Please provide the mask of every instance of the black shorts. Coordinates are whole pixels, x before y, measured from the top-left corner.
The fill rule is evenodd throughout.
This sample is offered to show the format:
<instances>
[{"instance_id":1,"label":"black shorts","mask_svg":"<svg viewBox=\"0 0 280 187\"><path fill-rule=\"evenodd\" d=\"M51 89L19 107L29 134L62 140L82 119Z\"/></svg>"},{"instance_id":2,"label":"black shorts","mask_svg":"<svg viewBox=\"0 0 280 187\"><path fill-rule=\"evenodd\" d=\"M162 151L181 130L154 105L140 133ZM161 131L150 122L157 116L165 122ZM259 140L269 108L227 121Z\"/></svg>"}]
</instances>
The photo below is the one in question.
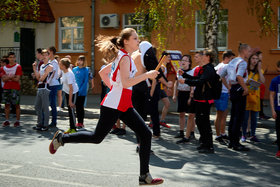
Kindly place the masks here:
<instances>
[{"instance_id":1,"label":"black shorts","mask_svg":"<svg viewBox=\"0 0 280 187\"><path fill-rule=\"evenodd\" d=\"M188 101L190 96L190 91L178 91L178 105L177 112L184 112L189 113L190 107L190 105L188 105Z\"/></svg>"},{"instance_id":2,"label":"black shorts","mask_svg":"<svg viewBox=\"0 0 280 187\"><path fill-rule=\"evenodd\" d=\"M162 99L168 97L165 91L161 89L160 92L160 99Z\"/></svg>"}]
</instances>

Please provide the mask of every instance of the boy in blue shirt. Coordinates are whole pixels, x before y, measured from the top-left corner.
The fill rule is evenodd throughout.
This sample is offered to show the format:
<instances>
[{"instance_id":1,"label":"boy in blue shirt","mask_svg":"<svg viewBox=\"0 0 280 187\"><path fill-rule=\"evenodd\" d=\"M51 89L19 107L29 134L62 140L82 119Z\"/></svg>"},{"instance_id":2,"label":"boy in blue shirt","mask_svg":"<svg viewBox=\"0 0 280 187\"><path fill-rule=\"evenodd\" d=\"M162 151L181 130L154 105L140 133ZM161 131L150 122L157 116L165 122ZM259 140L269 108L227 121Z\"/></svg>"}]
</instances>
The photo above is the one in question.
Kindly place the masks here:
<instances>
[{"instance_id":1,"label":"boy in blue shirt","mask_svg":"<svg viewBox=\"0 0 280 187\"><path fill-rule=\"evenodd\" d=\"M273 79L272 79L269 90L270 90L270 104L272 113L272 117L275 119L275 123L277 140L276 142L278 147L278 150L275 156L279 158L280 158L280 75L278 75L278 76ZM277 71L280 72L280 61L278 61L277 64Z\"/></svg>"}]
</instances>

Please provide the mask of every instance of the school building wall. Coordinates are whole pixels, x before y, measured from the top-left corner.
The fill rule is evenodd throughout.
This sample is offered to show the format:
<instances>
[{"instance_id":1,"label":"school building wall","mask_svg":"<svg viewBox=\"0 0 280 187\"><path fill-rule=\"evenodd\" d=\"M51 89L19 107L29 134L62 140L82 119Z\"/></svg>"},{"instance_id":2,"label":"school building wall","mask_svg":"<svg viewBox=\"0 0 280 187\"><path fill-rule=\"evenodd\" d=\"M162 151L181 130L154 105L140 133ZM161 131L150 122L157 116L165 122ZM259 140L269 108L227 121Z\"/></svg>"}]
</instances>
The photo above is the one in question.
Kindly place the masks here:
<instances>
[{"instance_id":1,"label":"school building wall","mask_svg":"<svg viewBox=\"0 0 280 187\"><path fill-rule=\"evenodd\" d=\"M263 53L263 68L266 72L265 76L267 80L265 84L267 89L268 89L271 78L275 76L275 63L280 60L279 56L280 52L277 42L278 38L278 34L267 36L261 36L259 32L259 24L258 26L256 15L249 15L248 10L249 6L248 1L240 0L236 0L234 1L223 1L221 9L228 9L228 44L227 48L233 51L237 55L237 48L240 42L249 44L254 48L259 47ZM118 35L123 27L123 14L135 12L134 8L138 6L138 2L133 0L111 0L103 1L99 0L95 2L94 10L95 10L94 20L95 24L94 27L95 38L99 35ZM56 21L55 36L55 44L58 49L58 25L59 17L66 16L84 16L84 53L58 53L62 57L68 54L72 56L72 62L75 62L77 57L82 54L86 56L88 63L90 67L91 57L91 0L76 1L72 0L59 0L53 1L49 0L49 3L54 15ZM179 50L184 54L189 54L193 55L195 50L195 24L192 28L177 34L171 34L168 39L168 49ZM100 28L100 14L110 14L115 13L119 15L120 23L119 28L107 28L109 29ZM100 79L98 72L100 68L103 64L102 59L102 55L95 46L94 54L95 54L94 64L95 72L95 84L94 93L101 93ZM278 2L274 2L273 7L274 11L278 14L278 8L280 5ZM156 47L157 45L154 38L152 38L152 42ZM266 92L266 98L268 98L268 91ZM220 53L220 61L221 59L222 50ZM193 63L193 67L198 64ZM158 51L159 55L162 51Z\"/></svg>"}]
</instances>

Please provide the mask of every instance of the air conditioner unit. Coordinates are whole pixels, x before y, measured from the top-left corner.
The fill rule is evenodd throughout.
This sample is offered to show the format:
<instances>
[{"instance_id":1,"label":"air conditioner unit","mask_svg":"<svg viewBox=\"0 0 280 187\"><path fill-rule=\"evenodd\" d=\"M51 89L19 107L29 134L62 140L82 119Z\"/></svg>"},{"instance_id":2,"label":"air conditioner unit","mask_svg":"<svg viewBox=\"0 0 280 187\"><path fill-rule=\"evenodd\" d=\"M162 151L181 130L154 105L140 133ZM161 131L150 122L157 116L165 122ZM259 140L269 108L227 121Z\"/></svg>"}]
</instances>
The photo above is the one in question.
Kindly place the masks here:
<instances>
[{"instance_id":1,"label":"air conditioner unit","mask_svg":"<svg viewBox=\"0 0 280 187\"><path fill-rule=\"evenodd\" d=\"M100 14L100 27L103 28L118 28L119 26L119 16L116 14Z\"/></svg>"}]
</instances>

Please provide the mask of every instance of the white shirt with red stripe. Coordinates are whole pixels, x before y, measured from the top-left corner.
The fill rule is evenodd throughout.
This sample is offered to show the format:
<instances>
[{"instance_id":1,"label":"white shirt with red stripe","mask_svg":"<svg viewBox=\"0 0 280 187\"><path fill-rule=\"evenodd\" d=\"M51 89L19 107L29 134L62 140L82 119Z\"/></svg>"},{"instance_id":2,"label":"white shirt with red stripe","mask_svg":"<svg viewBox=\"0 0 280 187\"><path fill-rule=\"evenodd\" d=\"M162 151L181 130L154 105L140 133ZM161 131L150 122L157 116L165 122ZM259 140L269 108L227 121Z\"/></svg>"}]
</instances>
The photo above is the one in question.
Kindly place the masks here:
<instances>
[{"instance_id":1,"label":"white shirt with red stripe","mask_svg":"<svg viewBox=\"0 0 280 187\"><path fill-rule=\"evenodd\" d=\"M128 109L133 107L132 102L131 95L132 97L132 87L127 88L123 88L120 75L120 61L121 61L123 57L128 56L130 60L130 77L134 77L134 76L137 71L136 67L133 60L131 58L125 50L121 49L122 50L119 50L117 58L116 58L112 64L110 76L111 89L110 90L106 95L101 103L101 105L107 107L119 110L119 111L124 112Z\"/></svg>"}]
</instances>

